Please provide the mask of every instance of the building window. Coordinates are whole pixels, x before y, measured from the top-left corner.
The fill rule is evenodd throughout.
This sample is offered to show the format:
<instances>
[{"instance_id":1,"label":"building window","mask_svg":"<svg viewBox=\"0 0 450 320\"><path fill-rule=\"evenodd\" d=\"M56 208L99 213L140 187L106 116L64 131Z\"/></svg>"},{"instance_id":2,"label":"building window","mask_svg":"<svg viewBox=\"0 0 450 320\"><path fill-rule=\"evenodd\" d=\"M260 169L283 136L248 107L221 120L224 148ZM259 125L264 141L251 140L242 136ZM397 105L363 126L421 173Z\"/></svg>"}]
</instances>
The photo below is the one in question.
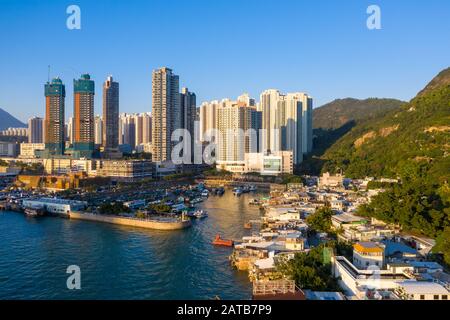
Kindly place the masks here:
<instances>
[{"instance_id":1,"label":"building window","mask_svg":"<svg viewBox=\"0 0 450 320\"><path fill-rule=\"evenodd\" d=\"M439 300L439 295L434 295L434 300Z\"/></svg>"},{"instance_id":2,"label":"building window","mask_svg":"<svg viewBox=\"0 0 450 320\"><path fill-rule=\"evenodd\" d=\"M448 296L446 295L442 295L441 299L444 300L448 300Z\"/></svg>"},{"instance_id":3,"label":"building window","mask_svg":"<svg viewBox=\"0 0 450 320\"><path fill-rule=\"evenodd\" d=\"M420 295L420 300L425 300L425 295Z\"/></svg>"}]
</instances>

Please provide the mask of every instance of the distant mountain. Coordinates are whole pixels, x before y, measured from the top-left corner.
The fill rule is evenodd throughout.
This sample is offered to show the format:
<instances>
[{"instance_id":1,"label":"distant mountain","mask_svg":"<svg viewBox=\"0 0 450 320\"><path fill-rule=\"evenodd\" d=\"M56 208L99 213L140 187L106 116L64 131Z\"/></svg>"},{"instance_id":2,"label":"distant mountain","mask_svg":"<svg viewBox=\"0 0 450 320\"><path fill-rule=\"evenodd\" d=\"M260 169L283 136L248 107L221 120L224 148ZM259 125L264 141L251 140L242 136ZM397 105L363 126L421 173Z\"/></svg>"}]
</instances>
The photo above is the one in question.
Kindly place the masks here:
<instances>
[{"instance_id":1,"label":"distant mountain","mask_svg":"<svg viewBox=\"0 0 450 320\"><path fill-rule=\"evenodd\" d=\"M27 125L14 117L10 114L1 108L0 109L0 130L4 130L10 127L27 127Z\"/></svg>"},{"instance_id":2,"label":"distant mountain","mask_svg":"<svg viewBox=\"0 0 450 320\"><path fill-rule=\"evenodd\" d=\"M337 129L352 121L356 122L373 118L388 111L398 108L406 102L394 99L385 99L371 98L363 100L348 98L343 99L338 99L333 101L313 110L313 122L314 128L331 129Z\"/></svg>"}]
</instances>

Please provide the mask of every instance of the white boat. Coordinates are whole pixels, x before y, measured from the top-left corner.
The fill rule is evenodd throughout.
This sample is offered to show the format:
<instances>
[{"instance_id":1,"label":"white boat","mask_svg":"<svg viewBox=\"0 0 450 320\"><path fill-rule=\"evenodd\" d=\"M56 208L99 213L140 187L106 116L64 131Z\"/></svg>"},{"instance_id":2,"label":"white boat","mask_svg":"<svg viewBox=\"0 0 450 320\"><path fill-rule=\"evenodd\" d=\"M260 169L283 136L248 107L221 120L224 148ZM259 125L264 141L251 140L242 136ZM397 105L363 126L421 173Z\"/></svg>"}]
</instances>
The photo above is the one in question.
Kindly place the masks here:
<instances>
[{"instance_id":1,"label":"white boat","mask_svg":"<svg viewBox=\"0 0 450 320\"><path fill-rule=\"evenodd\" d=\"M194 217L199 219L206 218L208 215L207 211L201 210L202 209L195 211L193 215Z\"/></svg>"},{"instance_id":2,"label":"white boat","mask_svg":"<svg viewBox=\"0 0 450 320\"><path fill-rule=\"evenodd\" d=\"M24 213L29 217L34 217L41 216L45 213L44 212L43 208L25 208Z\"/></svg>"},{"instance_id":3,"label":"white boat","mask_svg":"<svg viewBox=\"0 0 450 320\"><path fill-rule=\"evenodd\" d=\"M209 195L209 191L208 190L204 190L201 194L202 197L208 197Z\"/></svg>"},{"instance_id":4,"label":"white boat","mask_svg":"<svg viewBox=\"0 0 450 320\"><path fill-rule=\"evenodd\" d=\"M234 195L239 196L243 193L242 189L238 188L235 188L233 191Z\"/></svg>"}]
</instances>

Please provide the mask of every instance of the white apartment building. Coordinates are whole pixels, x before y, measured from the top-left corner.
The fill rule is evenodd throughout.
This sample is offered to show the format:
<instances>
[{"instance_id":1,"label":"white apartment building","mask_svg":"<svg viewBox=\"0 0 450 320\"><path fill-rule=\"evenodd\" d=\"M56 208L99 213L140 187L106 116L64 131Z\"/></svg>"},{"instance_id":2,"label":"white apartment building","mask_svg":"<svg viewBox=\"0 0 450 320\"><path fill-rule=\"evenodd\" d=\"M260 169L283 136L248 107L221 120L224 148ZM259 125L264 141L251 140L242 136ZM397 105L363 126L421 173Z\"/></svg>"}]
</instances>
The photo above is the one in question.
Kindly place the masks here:
<instances>
[{"instance_id":1,"label":"white apartment building","mask_svg":"<svg viewBox=\"0 0 450 320\"><path fill-rule=\"evenodd\" d=\"M96 115L94 121L94 140L96 145L102 145L103 135L103 123L102 118L100 115Z\"/></svg>"},{"instance_id":2,"label":"white apartment building","mask_svg":"<svg viewBox=\"0 0 450 320\"><path fill-rule=\"evenodd\" d=\"M260 98L260 102L258 105L258 110L262 111L262 129L264 129L264 136L262 140L262 150L278 151L279 150L292 150L294 153L294 164L302 163L303 155L312 151L312 117L313 99L306 94L299 92L284 94L275 89L270 89L261 93Z\"/></svg>"},{"instance_id":3,"label":"white apartment building","mask_svg":"<svg viewBox=\"0 0 450 320\"><path fill-rule=\"evenodd\" d=\"M21 143L20 146L20 153L19 157L22 158L35 158L36 156L35 152L38 151L43 151L45 148L45 144L43 143Z\"/></svg>"}]
</instances>

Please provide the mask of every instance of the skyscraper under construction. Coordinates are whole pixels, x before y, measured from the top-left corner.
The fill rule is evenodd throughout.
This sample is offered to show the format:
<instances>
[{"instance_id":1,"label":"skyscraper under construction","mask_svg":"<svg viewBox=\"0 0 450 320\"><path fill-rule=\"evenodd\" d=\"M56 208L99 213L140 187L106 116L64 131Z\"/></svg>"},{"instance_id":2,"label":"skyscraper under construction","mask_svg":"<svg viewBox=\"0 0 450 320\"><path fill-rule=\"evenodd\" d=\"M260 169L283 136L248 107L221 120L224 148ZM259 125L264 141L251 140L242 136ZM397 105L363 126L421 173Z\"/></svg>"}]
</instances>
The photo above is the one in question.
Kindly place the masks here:
<instances>
[{"instance_id":1,"label":"skyscraper under construction","mask_svg":"<svg viewBox=\"0 0 450 320\"><path fill-rule=\"evenodd\" d=\"M74 126L73 130L74 134L73 145L74 157L91 157L94 150L95 139L94 132L94 98L95 90L94 81L90 79L90 74L83 74L80 79L74 81Z\"/></svg>"}]
</instances>

